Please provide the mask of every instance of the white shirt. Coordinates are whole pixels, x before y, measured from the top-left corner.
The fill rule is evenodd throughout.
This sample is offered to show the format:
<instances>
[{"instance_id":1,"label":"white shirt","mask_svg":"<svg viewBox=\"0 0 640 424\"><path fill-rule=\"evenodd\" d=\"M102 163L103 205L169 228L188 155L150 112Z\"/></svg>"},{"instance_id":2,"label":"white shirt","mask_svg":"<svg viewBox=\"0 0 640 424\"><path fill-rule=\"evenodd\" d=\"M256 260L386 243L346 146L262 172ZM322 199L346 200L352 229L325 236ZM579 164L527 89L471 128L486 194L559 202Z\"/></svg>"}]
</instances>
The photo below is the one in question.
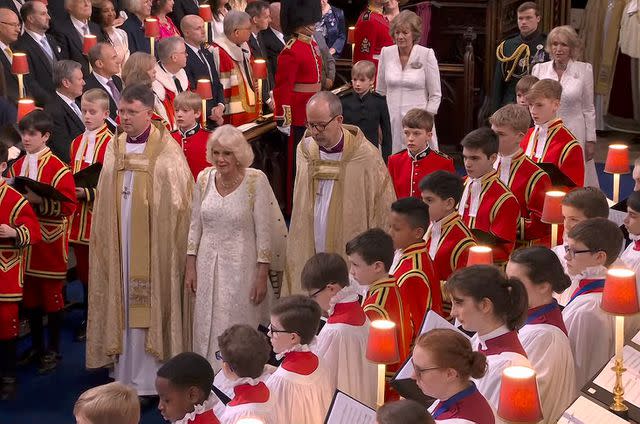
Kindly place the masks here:
<instances>
[{"instance_id":1,"label":"white shirt","mask_svg":"<svg viewBox=\"0 0 640 424\"><path fill-rule=\"evenodd\" d=\"M77 31L80 35L81 39L86 35L91 34L88 22L83 22L70 15L70 18L73 25ZM86 28L86 34L84 29L84 28Z\"/></svg>"},{"instance_id":2,"label":"white shirt","mask_svg":"<svg viewBox=\"0 0 640 424\"><path fill-rule=\"evenodd\" d=\"M41 150L35 153L27 153L26 157L22 164L20 172L20 176L25 176L33 180L37 181L38 169L38 159L44 152L48 151L48 147L44 146Z\"/></svg>"},{"instance_id":3,"label":"white shirt","mask_svg":"<svg viewBox=\"0 0 640 424\"><path fill-rule=\"evenodd\" d=\"M93 164L94 160L95 150L95 142L97 133L99 128L93 131L85 130L80 147L77 151L74 159L76 162L83 161L88 164Z\"/></svg>"},{"instance_id":4,"label":"white shirt","mask_svg":"<svg viewBox=\"0 0 640 424\"><path fill-rule=\"evenodd\" d=\"M458 207L458 211L461 216L464 216L467 201L470 195L471 197L469 212L469 217L476 217L478 211L480 199L480 195L482 190L481 178L475 179L472 178L470 183L466 184Z\"/></svg>"},{"instance_id":5,"label":"white shirt","mask_svg":"<svg viewBox=\"0 0 640 424\"><path fill-rule=\"evenodd\" d=\"M499 178L505 185L509 186L510 166L511 168L512 158L520 151L516 150L517 151L509 155L504 156L499 154L496 160L493 165L494 169L498 170Z\"/></svg>"},{"instance_id":6,"label":"white shirt","mask_svg":"<svg viewBox=\"0 0 640 424\"><path fill-rule=\"evenodd\" d=\"M535 158L539 159L543 156L547 141L548 129L548 123L539 125L535 125L535 131L537 135L537 140L536 151L534 152ZM529 147L528 145L528 150L530 150ZM531 145L531 150L533 147ZM534 139L535 141L535 136Z\"/></svg>"},{"instance_id":7,"label":"white shirt","mask_svg":"<svg viewBox=\"0 0 640 424\"><path fill-rule=\"evenodd\" d=\"M429 255L433 261L437 253L441 235L442 229L442 219L436 222L432 222L430 228L427 232L428 234L430 231L431 239L429 250Z\"/></svg>"},{"instance_id":8,"label":"white shirt","mask_svg":"<svg viewBox=\"0 0 640 424\"><path fill-rule=\"evenodd\" d=\"M92 73L98 82L99 82L109 95L111 97L112 97L112 93L111 88L107 85L108 83L111 79L105 77L99 74L94 71Z\"/></svg>"},{"instance_id":9,"label":"white shirt","mask_svg":"<svg viewBox=\"0 0 640 424\"><path fill-rule=\"evenodd\" d=\"M82 120L82 115L80 109L76 103L75 102L75 101L62 94L58 91L56 91L57 95L75 112L78 117Z\"/></svg>"},{"instance_id":10,"label":"white shirt","mask_svg":"<svg viewBox=\"0 0 640 424\"><path fill-rule=\"evenodd\" d=\"M286 44L283 33L272 27L269 27L270 29L283 44Z\"/></svg>"},{"instance_id":11,"label":"white shirt","mask_svg":"<svg viewBox=\"0 0 640 424\"><path fill-rule=\"evenodd\" d=\"M318 183L318 189L314 209L314 231L315 249L316 253L324 252L326 247L326 238L328 214L334 183L334 180L320 180ZM331 153L320 151L320 160L340 161L343 152ZM306 141L307 143L314 142L310 136Z\"/></svg>"},{"instance_id":12,"label":"white shirt","mask_svg":"<svg viewBox=\"0 0 640 424\"><path fill-rule=\"evenodd\" d=\"M9 55L6 50L11 47L0 41L0 48L7 58L10 64L11 62L12 64L12 56Z\"/></svg>"}]
</instances>

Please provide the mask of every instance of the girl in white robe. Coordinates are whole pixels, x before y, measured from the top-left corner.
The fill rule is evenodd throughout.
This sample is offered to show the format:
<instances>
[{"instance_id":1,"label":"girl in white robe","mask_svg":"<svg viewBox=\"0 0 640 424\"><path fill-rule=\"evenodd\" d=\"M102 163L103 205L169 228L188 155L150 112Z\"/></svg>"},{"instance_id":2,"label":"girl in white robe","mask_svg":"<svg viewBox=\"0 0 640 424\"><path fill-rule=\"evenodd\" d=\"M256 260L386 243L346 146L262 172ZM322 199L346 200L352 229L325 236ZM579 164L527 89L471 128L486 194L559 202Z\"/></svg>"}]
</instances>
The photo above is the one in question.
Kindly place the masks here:
<instances>
[{"instance_id":1,"label":"girl in white robe","mask_svg":"<svg viewBox=\"0 0 640 424\"><path fill-rule=\"evenodd\" d=\"M331 381L330 374L323 360L310 351L309 344L313 341L319 325L321 314L320 308L315 301L305 296L295 295L280 299L272 309L269 335L274 351L282 362L278 368L268 379L266 383L275 401L274 413L275 423L318 424L323 422L329 408L335 388Z\"/></svg>"},{"instance_id":2,"label":"girl in white robe","mask_svg":"<svg viewBox=\"0 0 640 424\"><path fill-rule=\"evenodd\" d=\"M496 267L488 265L475 265L457 271L447 280L446 289L451 294L452 304L451 315L456 318L466 331L477 332L471 340L472 348L484 354L487 358L488 366L487 373L482 377L474 380L479 391L494 409L498 408L502 371L509 366L525 366L532 367L520 342L516 331L525 321L528 304L526 291L523 284L518 279L509 279Z\"/></svg>"},{"instance_id":3,"label":"girl in white robe","mask_svg":"<svg viewBox=\"0 0 640 424\"><path fill-rule=\"evenodd\" d=\"M556 300L552 296L553 292L562 293L571 283L560 262L552 251L544 247L536 246L516 250L511 256L506 268L507 276L521 279L528 293L529 308L526 323L518 332L519 338L536 372L540 398L544 418L543 423L555 423L574 400L576 392L575 381L575 366L567 333L562 317L562 313Z\"/></svg>"},{"instance_id":4,"label":"girl in white robe","mask_svg":"<svg viewBox=\"0 0 640 424\"><path fill-rule=\"evenodd\" d=\"M358 300L358 287L349 285L349 271L346 263L340 255L333 253L318 253L307 261L301 273L301 285L328 316L327 322L322 328L315 341L310 347L317 356L323 358L329 370L332 382L338 389L371 407L376 407L377 366L365 358L370 323Z\"/></svg>"},{"instance_id":5,"label":"girl in white robe","mask_svg":"<svg viewBox=\"0 0 640 424\"><path fill-rule=\"evenodd\" d=\"M477 379L482 377L486 374L487 359L482 353L474 352L468 339L459 332L449 329L435 329L422 334L416 341L412 356L413 372L412 377L425 395L436 398L436 402L428 410L437 423L460 423L495 424L494 412L488 402L478 390L471 378Z\"/></svg>"}]
</instances>

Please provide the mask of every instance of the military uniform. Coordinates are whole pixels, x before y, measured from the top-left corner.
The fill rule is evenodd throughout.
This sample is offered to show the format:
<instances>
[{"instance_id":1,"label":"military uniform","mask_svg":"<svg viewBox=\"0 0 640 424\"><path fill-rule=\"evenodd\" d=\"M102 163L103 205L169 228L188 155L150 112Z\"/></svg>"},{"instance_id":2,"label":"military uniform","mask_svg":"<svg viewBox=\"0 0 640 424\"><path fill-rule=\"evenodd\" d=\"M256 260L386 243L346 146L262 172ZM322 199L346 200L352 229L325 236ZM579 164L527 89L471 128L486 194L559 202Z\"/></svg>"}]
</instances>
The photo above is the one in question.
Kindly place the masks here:
<instances>
[{"instance_id":1,"label":"military uniform","mask_svg":"<svg viewBox=\"0 0 640 424\"><path fill-rule=\"evenodd\" d=\"M520 34L505 40L497 47L496 52L497 63L494 74L492 100L492 110L494 111L505 105L516 101L516 85L518 81L522 76L530 74L532 69L535 64L545 62L551 59L545 50L546 40L546 35L537 31L525 37Z\"/></svg>"},{"instance_id":2,"label":"military uniform","mask_svg":"<svg viewBox=\"0 0 640 424\"><path fill-rule=\"evenodd\" d=\"M206 148L208 139L211 133L207 129L202 129L200 125L198 123L191 129L185 132L178 130L171 133L174 139L180 144L194 179L197 179L198 174L204 169L212 165L206 160L207 154Z\"/></svg>"},{"instance_id":3,"label":"military uniform","mask_svg":"<svg viewBox=\"0 0 640 424\"><path fill-rule=\"evenodd\" d=\"M423 178L432 173L438 170L442 170L455 173L455 169L453 159L445 154L427 147L426 149L414 157L407 149L390 156L388 162L388 167L393 183L397 198L411 197L421 198L421 192L419 185Z\"/></svg>"},{"instance_id":4,"label":"military uniform","mask_svg":"<svg viewBox=\"0 0 640 424\"><path fill-rule=\"evenodd\" d=\"M343 110L344 123L357 126L361 129L365 136L376 148L380 148L384 160L386 163L392 151L392 139L390 119L386 97L374 91L371 91L361 96L354 91L340 98ZM379 136L379 131L381 134L381 139Z\"/></svg>"},{"instance_id":5,"label":"military uniform","mask_svg":"<svg viewBox=\"0 0 640 424\"><path fill-rule=\"evenodd\" d=\"M360 15L355 26L354 35L354 44L353 63L363 60L367 60L373 62L377 66L381 49L394 44L393 40L390 34L389 22L383 14L383 10L374 6L369 5L365 11Z\"/></svg>"}]
</instances>

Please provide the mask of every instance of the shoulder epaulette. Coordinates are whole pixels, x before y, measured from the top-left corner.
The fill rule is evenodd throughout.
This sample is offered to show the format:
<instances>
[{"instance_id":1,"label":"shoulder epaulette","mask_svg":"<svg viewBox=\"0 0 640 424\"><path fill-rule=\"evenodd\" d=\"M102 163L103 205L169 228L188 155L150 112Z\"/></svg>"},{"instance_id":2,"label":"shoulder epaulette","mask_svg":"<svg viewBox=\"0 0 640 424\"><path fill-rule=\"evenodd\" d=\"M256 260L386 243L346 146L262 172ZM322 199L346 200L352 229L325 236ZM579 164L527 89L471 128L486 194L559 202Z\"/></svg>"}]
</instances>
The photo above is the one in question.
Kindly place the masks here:
<instances>
[{"instance_id":1,"label":"shoulder epaulette","mask_svg":"<svg viewBox=\"0 0 640 424\"><path fill-rule=\"evenodd\" d=\"M285 45L284 49L285 48L291 48L291 46L295 43L296 39L297 38L293 37L289 39Z\"/></svg>"},{"instance_id":2,"label":"shoulder epaulette","mask_svg":"<svg viewBox=\"0 0 640 424\"><path fill-rule=\"evenodd\" d=\"M452 158L448 155L438 150L434 150L432 149L433 152L438 155L442 157L447 159L451 159Z\"/></svg>"}]
</instances>

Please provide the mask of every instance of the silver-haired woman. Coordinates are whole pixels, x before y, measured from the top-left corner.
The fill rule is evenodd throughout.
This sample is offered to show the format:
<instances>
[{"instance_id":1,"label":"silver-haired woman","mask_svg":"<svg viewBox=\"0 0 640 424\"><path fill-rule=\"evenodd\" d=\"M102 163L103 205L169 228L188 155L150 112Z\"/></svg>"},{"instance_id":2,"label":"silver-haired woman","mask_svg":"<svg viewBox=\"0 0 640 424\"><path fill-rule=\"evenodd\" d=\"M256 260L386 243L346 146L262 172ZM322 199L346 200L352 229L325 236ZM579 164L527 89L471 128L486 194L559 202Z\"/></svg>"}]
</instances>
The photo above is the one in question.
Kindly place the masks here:
<instances>
[{"instance_id":1,"label":"silver-haired woman","mask_svg":"<svg viewBox=\"0 0 640 424\"><path fill-rule=\"evenodd\" d=\"M274 290L269 282L269 268L274 269L273 265L283 263L283 247L286 228L275 197L265 174L258 170L250 168L254 156L251 147L239 130L229 124L214 130L207 143L207 159L213 166L202 171L198 176L193 197L191 224L189 232L185 283L195 294L195 304L193 317L193 350L207 358L217 371L221 366L221 361L215 357L218 350L217 337L232 324L246 324L256 327L269 322L269 310Z\"/></svg>"}]
</instances>

